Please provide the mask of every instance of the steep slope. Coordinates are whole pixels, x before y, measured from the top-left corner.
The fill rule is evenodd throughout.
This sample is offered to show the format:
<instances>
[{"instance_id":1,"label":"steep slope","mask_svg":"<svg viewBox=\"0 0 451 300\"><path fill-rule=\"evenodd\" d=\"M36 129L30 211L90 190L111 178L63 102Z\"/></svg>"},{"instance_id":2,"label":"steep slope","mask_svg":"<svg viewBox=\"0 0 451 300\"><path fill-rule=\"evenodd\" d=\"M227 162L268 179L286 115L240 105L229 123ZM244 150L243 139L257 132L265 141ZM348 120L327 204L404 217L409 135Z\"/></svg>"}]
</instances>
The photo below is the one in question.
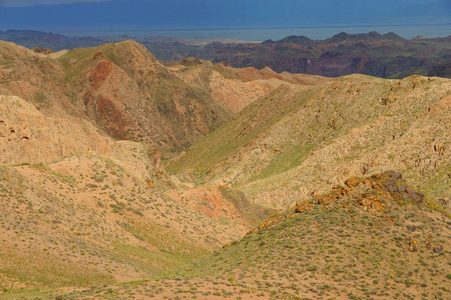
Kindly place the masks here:
<instances>
[{"instance_id":1,"label":"steep slope","mask_svg":"<svg viewBox=\"0 0 451 300\"><path fill-rule=\"evenodd\" d=\"M342 186L338 186L328 193L300 201L287 215L268 220L262 226L242 239L187 268L166 276L164 280L120 286L114 286L69 294L68 297L107 297L112 293L119 297L154 295L158 297L177 297L194 296L211 299L220 299L225 297L251 299L313 299L338 298L342 299L431 298L446 299L450 293L449 284L451 277L449 270L451 239L451 224L448 218L428 210L423 202L423 196L411 188L398 172L385 172L366 178L351 178Z\"/></svg>"},{"instance_id":2,"label":"steep slope","mask_svg":"<svg viewBox=\"0 0 451 300\"><path fill-rule=\"evenodd\" d=\"M140 91L162 92L161 101L173 101L172 94L187 89L206 96L211 102L196 101L184 120L185 124L196 122L193 114L210 109L217 102L205 91L190 87L153 59L141 45L127 43L104 46L102 55L97 49L83 49L60 56L61 62L10 43L2 43L0 50L1 89L0 93L0 202L3 208L0 213L0 297L8 297L7 290L34 289L31 293L37 295L42 290L68 287L72 288L141 279L185 264L210 252L233 239L239 239L255 224L269 215L272 211L250 203L242 193L227 188L198 186L186 178L167 175L161 167L161 154L154 146L160 140L151 140L147 143L116 139L102 129L102 120L83 101L73 96L90 94L95 100L112 94L111 99L116 99L118 89L127 92L139 90L138 84L146 85ZM186 142L203 133L199 130L206 123L200 123L184 138ZM128 98L122 98L131 110L139 97L133 94ZM171 118L170 110L152 115L160 121ZM184 139L174 139L173 146L182 145ZM118 60L118 64L105 58L107 54ZM170 131L160 126L162 136ZM217 110L232 115L219 105ZM172 120L166 124L180 126ZM90 51L99 56L93 60ZM149 127L138 124L143 130ZM159 74L153 78L151 72ZM145 61L153 64L144 66Z\"/></svg>"},{"instance_id":3,"label":"steep slope","mask_svg":"<svg viewBox=\"0 0 451 300\"><path fill-rule=\"evenodd\" d=\"M0 213L0 237L2 244L0 251L0 267L1 289L35 288L42 289L69 286L73 287L141 279L187 263L218 248L229 240L239 238L247 232L250 226L269 215L270 211L249 203L243 195L234 191L199 187L174 177L169 178L159 167L159 158L152 148L141 143L114 140L86 120L65 116L59 118L47 117L31 104L16 96L4 96L0 97L0 151L2 155L0 169L0 202L3 208Z\"/></svg>"},{"instance_id":4,"label":"steep slope","mask_svg":"<svg viewBox=\"0 0 451 300\"><path fill-rule=\"evenodd\" d=\"M65 72L63 68L47 55L39 54L35 52L8 42L0 42L0 90L1 94L18 96L31 103L38 109L49 115L58 116L62 114L68 114L83 117L85 116L83 110L74 106L64 90L64 82Z\"/></svg>"},{"instance_id":5,"label":"steep slope","mask_svg":"<svg viewBox=\"0 0 451 300\"><path fill-rule=\"evenodd\" d=\"M112 136L121 139L149 142L156 142L159 148L169 151L182 150L213 130L245 106L270 92L284 81L279 79L278 83L272 83L270 76L265 82L254 80L246 85L241 78L230 84L228 90L218 86L220 82L226 82L223 75L215 74L204 76L208 71L203 63L192 65L190 76L180 70L169 69L159 63L143 46L131 41L104 45L97 48L76 49L58 58L67 71L66 80L71 87L75 102L79 105L83 102L87 114ZM235 97L234 106L224 100L235 94L237 90L241 91ZM255 86L259 86L259 92L255 91ZM312 82L322 80L312 78ZM193 81L200 82L195 85ZM232 69L229 73L235 73Z\"/></svg>"},{"instance_id":6,"label":"steep slope","mask_svg":"<svg viewBox=\"0 0 451 300\"><path fill-rule=\"evenodd\" d=\"M143 141L157 147L162 151L170 152L187 146L212 130L230 117L231 113L222 108L208 92L192 88L167 72L166 68L159 64L145 48L133 42L107 45L97 48L77 49L60 56L56 60L44 55L40 55L10 43L2 42L1 71L2 79L0 88L6 93L17 95L30 102L48 115L58 116L65 114L88 119L115 138L137 141ZM181 108L191 113L187 116L180 112Z\"/></svg>"},{"instance_id":7,"label":"steep slope","mask_svg":"<svg viewBox=\"0 0 451 300\"><path fill-rule=\"evenodd\" d=\"M125 141L119 143L114 141L105 134L99 131L94 125L83 119L75 117L63 115L59 117L51 116L46 116L30 103L16 96L10 96L0 95L0 149L2 156L0 160L1 164L39 163L57 161L69 156L93 153L121 157L126 161L124 152L128 151L129 143ZM148 172L145 165L138 168L137 163L129 163L134 166L129 170L134 170L136 174L142 177ZM139 145L140 150L146 149L146 145Z\"/></svg>"},{"instance_id":8,"label":"steep slope","mask_svg":"<svg viewBox=\"0 0 451 300\"><path fill-rule=\"evenodd\" d=\"M209 135L167 164L169 172L191 172L200 176L207 182L232 186L245 192L252 201L269 206L289 208L296 199L307 197L313 193L322 192L351 176L370 174L388 169L398 169L428 196L446 202L451 196L449 175L451 158L449 129L451 125L451 85L449 80L414 76L400 81L390 81L357 75L353 75L311 88L301 88L289 91L282 87L270 96L253 103L236 118Z\"/></svg>"},{"instance_id":9,"label":"steep slope","mask_svg":"<svg viewBox=\"0 0 451 300\"><path fill-rule=\"evenodd\" d=\"M161 148L167 151L179 150L191 144L229 118L231 114L224 109L205 91L191 87L169 73L144 47L134 42L128 41L120 43L104 45L96 48L76 49L58 58L66 70L66 80L75 103L79 106L83 105L86 112L96 123L113 137L156 144Z\"/></svg>"},{"instance_id":10,"label":"steep slope","mask_svg":"<svg viewBox=\"0 0 451 300\"><path fill-rule=\"evenodd\" d=\"M158 62L143 46L131 41L127 41L116 44L108 44L93 48L75 49L71 51L46 55L27 50L11 43L1 42L0 53L1 66L0 71L0 89L2 93L16 95L32 103L45 114L57 116L67 114L89 120L114 138L148 143L157 148L167 156L173 152L182 150L210 132L229 119L247 105L271 92L280 85L285 83L302 84L313 84L324 79L318 77L298 76L291 75L281 76L271 72L252 69L241 71L221 66L214 66L205 62L188 67L182 65L167 67Z\"/></svg>"},{"instance_id":11,"label":"steep slope","mask_svg":"<svg viewBox=\"0 0 451 300\"><path fill-rule=\"evenodd\" d=\"M270 94L275 90L282 85L288 86L297 85L308 86L331 80L323 77L298 74L282 73L280 74L273 71L269 68L258 70L254 68L247 68L239 69L221 64L214 65L208 61L200 60L191 56L171 68L172 73L190 85L201 89L210 91L212 96L223 106L234 113L238 113L248 105L257 100Z\"/></svg>"}]
</instances>

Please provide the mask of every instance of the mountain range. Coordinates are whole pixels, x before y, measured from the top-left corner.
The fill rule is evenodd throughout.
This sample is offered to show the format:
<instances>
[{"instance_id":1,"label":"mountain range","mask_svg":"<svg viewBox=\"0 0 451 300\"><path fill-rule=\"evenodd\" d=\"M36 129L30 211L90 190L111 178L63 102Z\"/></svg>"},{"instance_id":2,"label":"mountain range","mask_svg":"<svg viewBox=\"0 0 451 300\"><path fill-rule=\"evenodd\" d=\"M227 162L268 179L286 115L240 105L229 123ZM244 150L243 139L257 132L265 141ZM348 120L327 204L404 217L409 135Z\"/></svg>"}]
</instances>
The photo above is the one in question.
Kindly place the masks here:
<instances>
[{"instance_id":1,"label":"mountain range","mask_svg":"<svg viewBox=\"0 0 451 300\"><path fill-rule=\"evenodd\" d=\"M0 299L33 298L53 299L192 298L222 299L226 297L262 299L387 298L447 298L449 294L451 242L451 79L414 75L399 79L386 79L357 74L335 78L286 72L278 73L271 68L239 68L190 56L178 62L161 62L137 41L124 41L62 51L34 51L10 42L0 41L0 242ZM372 34L355 36L341 34L321 44L345 47L354 40L374 44L393 40L397 43L420 43L418 38L409 42L394 35ZM317 43L301 37L290 37L284 41L267 41L256 46L269 47ZM447 39L425 40L425 44L442 43ZM204 47L224 47L213 44Z\"/></svg>"},{"instance_id":2,"label":"mountain range","mask_svg":"<svg viewBox=\"0 0 451 300\"><path fill-rule=\"evenodd\" d=\"M223 62L239 68L246 67L253 67L259 69L269 67L277 72L284 72L299 73L333 77L357 73L386 78L403 78L413 74L445 77L450 78L449 64L451 60L451 37L435 38L428 38L419 37L412 39L405 39L393 33L381 34L374 32L363 34L348 34L343 32L325 40L312 40L304 36L290 36L277 41L269 40L259 43L251 43L241 42L229 43L223 42L197 43L171 38L133 38L154 54L157 59L165 61L180 61L189 56L209 60L215 63ZM131 39L127 36L113 37L69 37L61 35L41 32L9 30L5 32L0 32L0 39L13 42L31 48L38 47L55 51L106 44Z\"/></svg>"}]
</instances>

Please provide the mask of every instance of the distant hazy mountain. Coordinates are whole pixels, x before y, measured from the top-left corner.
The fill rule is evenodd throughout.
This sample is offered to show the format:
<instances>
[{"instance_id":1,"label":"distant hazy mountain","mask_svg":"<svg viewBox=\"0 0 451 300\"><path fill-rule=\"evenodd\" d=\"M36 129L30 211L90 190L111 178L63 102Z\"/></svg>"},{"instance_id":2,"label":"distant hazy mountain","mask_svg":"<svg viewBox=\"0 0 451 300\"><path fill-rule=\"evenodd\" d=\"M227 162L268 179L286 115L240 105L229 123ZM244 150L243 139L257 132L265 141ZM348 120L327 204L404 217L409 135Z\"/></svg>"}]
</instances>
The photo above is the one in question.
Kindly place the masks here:
<instances>
[{"instance_id":1,"label":"distant hazy mountain","mask_svg":"<svg viewBox=\"0 0 451 300\"><path fill-rule=\"evenodd\" d=\"M160 60L171 61L179 61L191 55L217 63L224 62L235 67L253 67L261 69L267 66L278 72L305 73L332 77L356 73L360 73L385 78L402 78L414 74L450 77L448 69L451 62L451 37L428 39L420 37L412 39L405 39L392 32L383 35L373 31L366 34L348 34L343 32L325 40L313 40L303 36L290 36L278 41L268 40L261 43L250 43L230 44L215 42L203 45L194 44L173 38L133 38L144 46ZM111 37L69 37L57 34L32 31L9 30L5 32L0 32L0 40L10 41L31 48L37 47L48 48L56 51L64 49L93 46L126 40L131 38L127 36Z\"/></svg>"},{"instance_id":2,"label":"distant hazy mountain","mask_svg":"<svg viewBox=\"0 0 451 300\"><path fill-rule=\"evenodd\" d=\"M312 24L317 25L369 23L387 24L434 22L445 22L450 21L451 7L449 0L406 0L395 1L383 0L377 1L325 0L310 1L288 0L281 1L269 0L216 0L212 1L198 0L187 1L183 0L170 0L166 1L154 0L147 1L141 0L114 0L102 2L77 3L62 5L38 5L27 7L0 7L0 29L19 28L31 28L38 29L88 27L94 27L139 29L145 28L234 27L265 26L295 26Z\"/></svg>"}]
</instances>

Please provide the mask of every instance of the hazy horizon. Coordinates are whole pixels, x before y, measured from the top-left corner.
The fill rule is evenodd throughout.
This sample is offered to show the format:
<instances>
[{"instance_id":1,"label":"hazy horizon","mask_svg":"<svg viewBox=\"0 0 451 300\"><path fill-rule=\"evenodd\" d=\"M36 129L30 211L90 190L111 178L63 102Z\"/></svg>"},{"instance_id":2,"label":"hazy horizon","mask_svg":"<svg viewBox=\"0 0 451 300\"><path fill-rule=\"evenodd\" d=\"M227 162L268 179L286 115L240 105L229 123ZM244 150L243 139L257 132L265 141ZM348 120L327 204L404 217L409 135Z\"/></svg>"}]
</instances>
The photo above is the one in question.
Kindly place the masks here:
<instances>
[{"instance_id":1,"label":"hazy horizon","mask_svg":"<svg viewBox=\"0 0 451 300\"><path fill-rule=\"evenodd\" d=\"M304 35L313 39L324 39L343 31L349 33L363 33L374 31L381 33L393 32L405 38L410 38L420 35L427 37L438 37L451 35L451 0L399 0L395 1L381 0L376 3L372 1L334 0L319 0L314 2L299 0L247 0L243 1L233 0L163 0L107 0L103 1L95 0L0 0L0 30L16 29L21 30L25 29L56 33L71 36L84 36L127 35L139 37L148 36L166 36L189 39L198 38L234 38L252 41L283 38L288 35Z\"/></svg>"},{"instance_id":2,"label":"hazy horizon","mask_svg":"<svg viewBox=\"0 0 451 300\"><path fill-rule=\"evenodd\" d=\"M271 39L276 40L292 35L305 36L314 40L321 40L333 37L333 36L342 32L350 34L363 34L375 31L381 34L385 34L392 32L406 39L411 39L419 36L423 36L427 38L433 38L446 37L451 35L451 24L420 24L416 25L375 25L347 26L343 25L291 27L243 28L202 28L146 29L135 30L131 29L98 28L94 30L80 28L76 30L60 30L53 28L37 30L43 32L57 34L70 37L111 37L128 36L132 38L141 38L164 37L189 40L200 40L204 39L209 40L233 39L252 42L259 42ZM0 31L5 32L12 30L35 30L28 28L0 28Z\"/></svg>"}]
</instances>

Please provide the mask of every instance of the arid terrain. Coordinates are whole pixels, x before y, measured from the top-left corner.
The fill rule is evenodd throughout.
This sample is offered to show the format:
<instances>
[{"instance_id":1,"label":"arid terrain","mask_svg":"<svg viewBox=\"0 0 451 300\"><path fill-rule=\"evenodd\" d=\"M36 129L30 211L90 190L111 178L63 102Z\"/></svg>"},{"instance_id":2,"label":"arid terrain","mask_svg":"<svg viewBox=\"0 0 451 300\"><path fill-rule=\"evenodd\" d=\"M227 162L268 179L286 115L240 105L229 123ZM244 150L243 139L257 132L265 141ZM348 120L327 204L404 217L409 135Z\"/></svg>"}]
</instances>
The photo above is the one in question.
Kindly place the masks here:
<instances>
[{"instance_id":1,"label":"arid terrain","mask_svg":"<svg viewBox=\"0 0 451 300\"><path fill-rule=\"evenodd\" d=\"M35 51L0 40L0 299L226 299L451 299L451 79L414 75L401 79L384 79L358 74L334 78L274 71L270 68L238 68L189 56L177 63L161 63L143 45L130 40L93 47L59 51ZM348 43L348 38L333 43Z\"/></svg>"}]
</instances>

